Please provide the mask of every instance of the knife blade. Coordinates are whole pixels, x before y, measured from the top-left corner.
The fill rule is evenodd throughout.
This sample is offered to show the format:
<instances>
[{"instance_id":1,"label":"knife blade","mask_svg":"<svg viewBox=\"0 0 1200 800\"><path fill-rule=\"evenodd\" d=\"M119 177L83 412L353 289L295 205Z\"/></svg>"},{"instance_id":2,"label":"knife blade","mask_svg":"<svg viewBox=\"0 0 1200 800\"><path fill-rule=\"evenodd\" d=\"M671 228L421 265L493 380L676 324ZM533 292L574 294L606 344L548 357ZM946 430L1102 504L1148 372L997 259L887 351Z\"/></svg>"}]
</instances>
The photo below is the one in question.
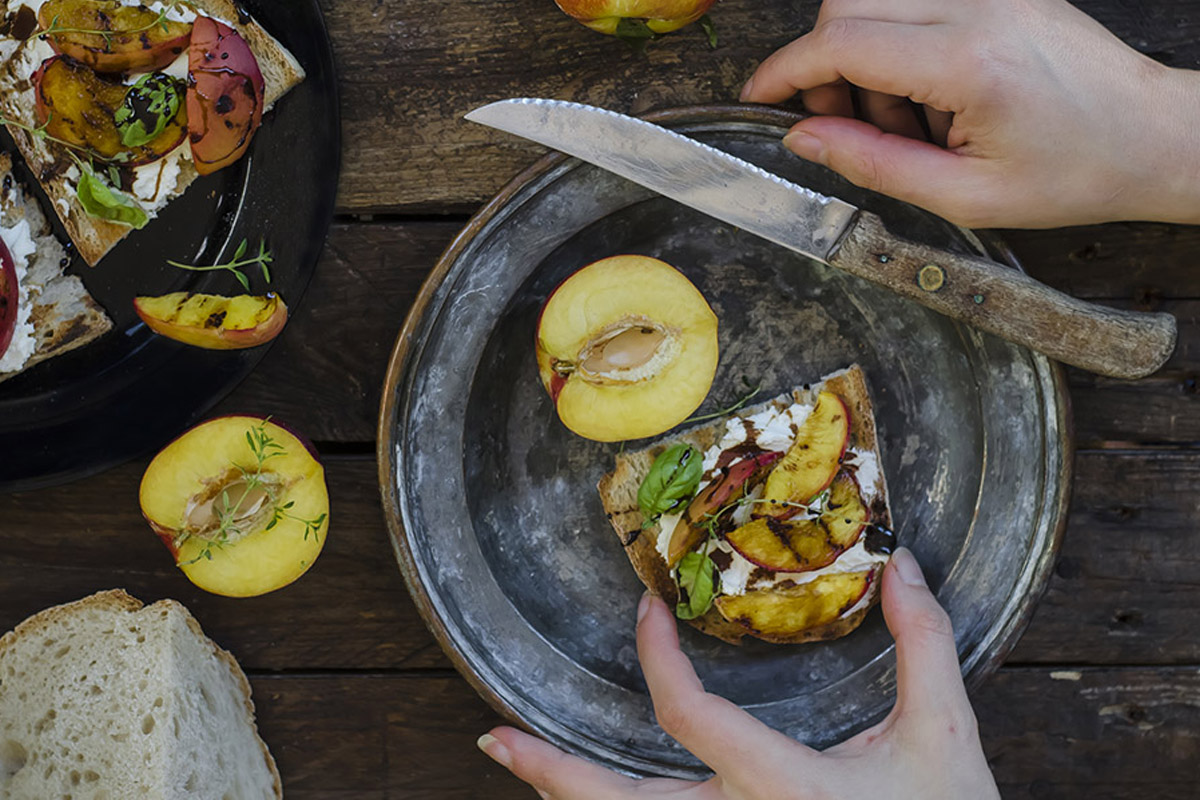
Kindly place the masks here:
<instances>
[{"instance_id":1,"label":"knife blade","mask_svg":"<svg viewBox=\"0 0 1200 800\"><path fill-rule=\"evenodd\" d=\"M1123 311L1079 300L1042 284L1019 271L986 259L948 252L891 234L878 216L786 180L744 160L659 125L607 110L571 102L532 98L515 98L485 105L466 114L468 120L526 138L598 166L688 206L806 256L880 284L941 313L1074 366L1113 377L1139 378L1158 370L1174 350L1177 324L1170 314Z\"/></svg>"}]
</instances>

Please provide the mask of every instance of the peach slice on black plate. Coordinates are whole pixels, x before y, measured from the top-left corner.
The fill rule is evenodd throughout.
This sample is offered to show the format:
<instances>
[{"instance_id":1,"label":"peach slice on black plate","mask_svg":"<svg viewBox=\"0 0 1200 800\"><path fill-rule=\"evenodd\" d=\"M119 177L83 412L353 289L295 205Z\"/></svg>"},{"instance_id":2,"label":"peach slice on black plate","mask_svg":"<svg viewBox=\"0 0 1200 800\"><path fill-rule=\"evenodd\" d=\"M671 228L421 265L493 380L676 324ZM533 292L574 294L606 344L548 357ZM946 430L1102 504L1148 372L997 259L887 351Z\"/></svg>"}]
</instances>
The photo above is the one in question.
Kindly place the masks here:
<instances>
[{"instance_id":1,"label":"peach slice on black plate","mask_svg":"<svg viewBox=\"0 0 1200 800\"><path fill-rule=\"evenodd\" d=\"M700 292L680 271L657 259L635 254L606 258L576 271L554 291L543 308L537 330L537 360L540 376L563 423L576 434L597 441L618 441L658 435L683 421L701 404L710 389L718 361L717 318Z\"/></svg>"},{"instance_id":2,"label":"peach slice on black plate","mask_svg":"<svg viewBox=\"0 0 1200 800\"><path fill-rule=\"evenodd\" d=\"M309 443L275 421L249 416L231 416L214 419L189 430L161 451L152 461L143 476L139 497L143 515L174 556L176 563L194 584L216 594L235 597L257 596L288 585L308 570L321 552L328 529L329 500L322 467Z\"/></svg>"}]
</instances>

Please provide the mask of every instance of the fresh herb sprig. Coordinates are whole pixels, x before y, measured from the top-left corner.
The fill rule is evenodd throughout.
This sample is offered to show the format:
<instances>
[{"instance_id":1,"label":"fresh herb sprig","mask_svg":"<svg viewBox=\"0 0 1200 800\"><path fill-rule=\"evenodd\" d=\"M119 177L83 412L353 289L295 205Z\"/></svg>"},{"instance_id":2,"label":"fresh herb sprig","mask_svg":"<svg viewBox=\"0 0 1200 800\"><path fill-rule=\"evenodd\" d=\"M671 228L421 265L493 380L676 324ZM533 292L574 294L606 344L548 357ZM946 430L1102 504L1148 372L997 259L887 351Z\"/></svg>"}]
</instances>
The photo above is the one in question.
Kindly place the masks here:
<instances>
[{"instance_id":1,"label":"fresh herb sprig","mask_svg":"<svg viewBox=\"0 0 1200 800\"><path fill-rule=\"evenodd\" d=\"M82 153L90 159L99 155L87 148L51 135L47 130L53 117L52 111L44 123L35 127L0 114L0 123L12 127L26 131L35 138L53 142L74 151Z\"/></svg>"},{"instance_id":2,"label":"fresh herb sprig","mask_svg":"<svg viewBox=\"0 0 1200 800\"><path fill-rule=\"evenodd\" d=\"M748 378L743 376L741 380L745 388L739 398L734 403L727 407L711 413L688 418L683 424L701 422L726 416L743 408L760 392L762 387L761 382L752 384Z\"/></svg>"},{"instance_id":3,"label":"fresh herb sprig","mask_svg":"<svg viewBox=\"0 0 1200 800\"><path fill-rule=\"evenodd\" d=\"M51 20L51 24L38 35L43 38L63 34L77 33L102 36L105 41L105 51L110 52L113 38L119 36L126 36L139 34L161 26L164 32L169 32L167 17L173 6L169 5L160 11L154 20L140 27L132 29L120 30L85 28L77 28L60 25L59 16L55 15Z\"/></svg>"},{"instance_id":4,"label":"fresh herb sprig","mask_svg":"<svg viewBox=\"0 0 1200 800\"><path fill-rule=\"evenodd\" d=\"M247 292L251 291L249 280L241 270L256 265L260 268L263 279L268 283L272 282L268 266L273 260L271 253L266 247L265 240L260 240L260 246L257 254L247 258L243 258L246 254L249 242L244 238L235 251L231 261L212 265L191 265L169 260L167 264L181 269L200 272L211 271L230 271Z\"/></svg>"},{"instance_id":5,"label":"fresh herb sprig","mask_svg":"<svg viewBox=\"0 0 1200 800\"><path fill-rule=\"evenodd\" d=\"M178 564L186 567L202 560L212 560L213 547L220 549L230 544L233 536L242 536L250 532L239 527L246 521L238 517L243 505L256 489L262 491L271 505L272 515L264 529L270 530L285 518L305 524L304 541L312 537L319 542L320 533L327 520L327 514L323 513L311 519L302 517L290 511L295 506L295 500L279 504L279 486L265 478L265 466L271 459L286 456L286 450L266 429L269 417L246 431L245 438L255 460L253 468L234 463L233 467L240 473L244 488L236 501L232 500L228 489L223 489L220 496L221 504L213 511L218 523L216 530L205 538L204 546L195 558ZM191 538L192 534L184 534L184 539Z\"/></svg>"}]
</instances>

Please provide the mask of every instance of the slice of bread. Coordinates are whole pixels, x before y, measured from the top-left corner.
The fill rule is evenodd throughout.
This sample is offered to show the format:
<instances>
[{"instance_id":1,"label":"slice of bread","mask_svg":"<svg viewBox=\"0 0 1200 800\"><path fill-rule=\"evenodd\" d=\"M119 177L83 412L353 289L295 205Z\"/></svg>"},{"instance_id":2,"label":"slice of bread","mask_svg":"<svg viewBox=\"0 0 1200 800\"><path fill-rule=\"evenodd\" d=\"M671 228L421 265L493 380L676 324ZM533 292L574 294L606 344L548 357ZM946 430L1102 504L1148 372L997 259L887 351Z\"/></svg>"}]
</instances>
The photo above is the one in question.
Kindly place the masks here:
<instances>
[{"instance_id":1,"label":"slice of bread","mask_svg":"<svg viewBox=\"0 0 1200 800\"><path fill-rule=\"evenodd\" d=\"M164 600L149 606L116 589L42 611L0 639L0 797L4 800L43 800L68 797L107 800L142 798L157 800L265 800L282 797L281 782L274 761L256 730L249 684L233 657L209 640L189 612L176 601Z\"/></svg>"},{"instance_id":2,"label":"slice of bread","mask_svg":"<svg viewBox=\"0 0 1200 800\"><path fill-rule=\"evenodd\" d=\"M730 419L746 419L772 406L783 409L797 402L813 404L818 393L823 390L833 392L843 400L850 414L849 453L853 450L872 453L876 464L880 464L874 417L863 373L857 364L814 383L711 423L686 430L638 451L626 452L617 456L614 470L601 478L598 489L607 517L621 541L636 572L646 587L673 607L679 601L679 590L671 569L656 545L662 528L658 522L648 525L637 501L638 489L658 455L675 444L686 442L703 454L719 442ZM714 605L707 613L688 622L703 632L735 644L748 635L776 643L799 643L837 638L856 629L878 598L879 580L873 580L868 589L868 602L859 604L857 610L830 623L783 636L761 635L723 617ZM880 469L871 477L871 489L862 486L864 493L875 496L870 505L872 523L890 531L892 524L884 477Z\"/></svg>"},{"instance_id":3,"label":"slice of bread","mask_svg":"<svg viewBox=\"0 0 1200 800\"><path fill-rule=\"evenodd\" d=\"M8 129L33 174L37 176L75 246L88 264L93 266L133 229L128 226L117 224L88 215L76 198L74 181L78 178L77 171L61 147L34 136L29 131L10 124ZM269 110L279 98L305 78L304 70L288 50L231 0L188 0L187 4L196 11L232 25L246 41L256 58L264 78L265 110ZM0 39L0 110L6 117L29 127L37 128L34 91L28 75L41 63L33 53L37 40L36 35L23 42ZM180 196L199 177L189 158L179 159L180 173L170 199ZM21 0L9 0L12 9L20 8Z\"/></svg>"},{"instance_id":4,"label":"slice of bread","mask_svg":"<svg viewBox=\"0 0 1200 800\"><path fill-rule=\"evenodd\" d=\"M64 274L66 251L53 235L50 226L33 196L24 192L12 172L12 162L9 153L0 152L0 226L11 229L23 220L27 222L37 248L30 260L26 279L32 299L31 319L37 345L20 370L0 373L0 383L41 362L88 344L111 329L112 324L102 308L94 301L78 277Z\"/></svg>"}]
</instances>

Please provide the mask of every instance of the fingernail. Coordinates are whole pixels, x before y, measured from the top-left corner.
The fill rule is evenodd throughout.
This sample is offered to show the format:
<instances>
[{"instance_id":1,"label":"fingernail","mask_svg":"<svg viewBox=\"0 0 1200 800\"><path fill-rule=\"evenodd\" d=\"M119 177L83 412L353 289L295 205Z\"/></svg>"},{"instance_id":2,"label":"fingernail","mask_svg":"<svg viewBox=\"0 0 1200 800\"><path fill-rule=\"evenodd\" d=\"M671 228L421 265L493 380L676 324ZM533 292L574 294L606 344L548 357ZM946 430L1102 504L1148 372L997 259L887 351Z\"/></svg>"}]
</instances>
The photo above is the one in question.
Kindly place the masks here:
<instances>
[{"instance_id":1,"label":"fingernail","mask_svg":"<svg viewBox=\"0 0 1200 800\"><path fill-rule=\"evenodd\" d=\"M823 164L824 152L824 144L820 139L804 131L791 131L783 139L784 146L803 158Z\"/></svg>"},{"instance_id":2,"label":"fingernail","mask_svg":"<svg viewBox=\"0 0 1200 800\"><path fill-rule=\"evenodd\" d=\"M490 734L483 734L477 741L477 746L487 755L495 761L507 769L511 769L512 761L510 751L498 739Z\"/></svg>"},{"instance_id":3,"label":"fingernail","mask_svg":"<svg viewBox=\"0 0 1200 800\"><path fill-rule=\"evenodd\" d=\"M891 558L891 562L897 575L905 584L913 586L926 586L926 582L919 564L911 552L907 548L901 547L896 549Z\"/></svg>"},{"instance_id":4,"label":"fingernail","mask_svg":"<svg viewBox=\"0 0 1200 800\"><path fill-rule=\"evenodd\" d=\"M637 613L637 622L640 623L646 614L649 608L652 596L650 592L646 591L639 602Z\"/></svg>"},{"instance_id":5,"label":"fingernail","mask_svg":"<svg viewBox=\"0 0 1200 800\"><path fill-rule=\"evenodd\" d=\"M744 85L741 91L739 98L741 102L745 102L751 94L754 81L752 76Z\"/></svg>"}]
</instances>

